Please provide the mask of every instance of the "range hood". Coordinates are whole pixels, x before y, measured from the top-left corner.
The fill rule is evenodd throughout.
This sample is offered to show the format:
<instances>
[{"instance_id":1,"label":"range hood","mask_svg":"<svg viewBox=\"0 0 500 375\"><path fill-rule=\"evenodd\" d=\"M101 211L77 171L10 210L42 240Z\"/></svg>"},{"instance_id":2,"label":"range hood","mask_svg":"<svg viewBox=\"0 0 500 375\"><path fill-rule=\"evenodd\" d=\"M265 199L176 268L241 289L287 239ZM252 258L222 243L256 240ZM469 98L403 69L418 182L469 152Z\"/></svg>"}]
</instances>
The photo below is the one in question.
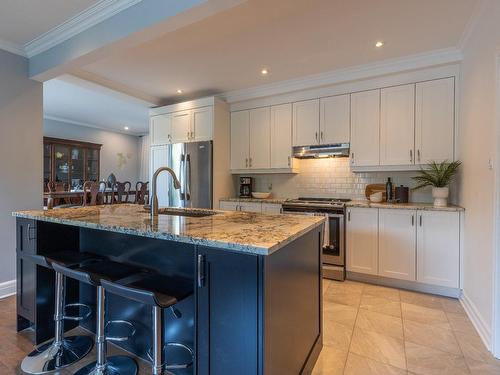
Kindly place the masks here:
<instances>
[{"instance_id":1,"label":"range hood","mask_svg":"<svg viewBox=\"0 0 500 375\"><path fill-rule=\"evenodd\" d=\"M339 157L349 157L350 145L349 143L344 143L340 144L317 145L305 146L299 146L293 147L293 157L301 159L314 158Z\"/></svg>"}]
</instances>

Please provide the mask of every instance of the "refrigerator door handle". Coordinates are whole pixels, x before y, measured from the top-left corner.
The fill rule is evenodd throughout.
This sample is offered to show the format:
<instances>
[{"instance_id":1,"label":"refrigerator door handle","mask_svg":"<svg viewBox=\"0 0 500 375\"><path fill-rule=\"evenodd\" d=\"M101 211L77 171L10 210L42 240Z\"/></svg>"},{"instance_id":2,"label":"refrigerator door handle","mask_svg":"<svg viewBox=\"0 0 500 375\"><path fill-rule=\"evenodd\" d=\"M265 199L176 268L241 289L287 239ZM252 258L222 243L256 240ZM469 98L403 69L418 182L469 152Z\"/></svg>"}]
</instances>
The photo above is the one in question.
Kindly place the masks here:
<instances>
[{"instance_id":1,"label":"refrigerator door handle","mask_svg":"<svg viewBox=\"0 0 500 375\"><path fill-rule=\"evenodd\" d=\"M186 157L186 173L185 177L186 193L186 200L189 201L191 200L191 167L190 154L187 154Z\"/></svg>"},{"instance_id":2,"label":"refrigerator door handle","mask_svg":"<svg viewBox=\"0 0 500 375\"><path fill-rule=\"evenodd\" d=\"M180 193L180 200L183 201L185 200L185 192L184 179L185 181L184 175L185 155L183 154L181 154L180 159L180 166L179 177L181 182Z\"/></svg>"}]
</instances>

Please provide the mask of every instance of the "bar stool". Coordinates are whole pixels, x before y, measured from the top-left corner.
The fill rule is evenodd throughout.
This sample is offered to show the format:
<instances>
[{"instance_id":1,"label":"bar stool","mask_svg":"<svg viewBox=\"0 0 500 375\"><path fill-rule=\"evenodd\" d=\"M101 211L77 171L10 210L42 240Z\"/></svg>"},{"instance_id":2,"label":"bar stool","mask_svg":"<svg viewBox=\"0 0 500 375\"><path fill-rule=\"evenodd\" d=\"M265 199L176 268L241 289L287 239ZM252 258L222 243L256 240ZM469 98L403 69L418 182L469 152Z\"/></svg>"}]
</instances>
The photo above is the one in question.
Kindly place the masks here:
<instances>
[{"instance_id":1,"label":"bar stool","mask_svg":"<svg viewBox=\"0 0 500 375\"><path fill-rule=\"evenodd\" d=\"M181 343L171 342L164 344L163 331L164 333L164 325L162 309L170 308L175 317L180 318L180 313L174 307L177 303L182 301L193 293L193 281L191 280L179 277L171 277L155 274L151 274L130 282L115 282L104 280L102 282L103 287L109 292L145 304L152 306L152 330L153 340L152 347L148 355L152 363L152 374L157 375L163 374L163 370L187 368L192 365L194 357L194 353L192 349L186 345ZM165 359L165 349L168 347L178 347L184 349L189 355L192 361L182 364L166 364Z\"/></svg>"},{"instance_id":2,"label":"bar stool","mask_svg":"<svg viewBox=\"0 0 500 375\"><path fill-rule=\"evenodd\" d=\"M91 315L91 310L89 306L78 303L70 304L65 304L65 285L66 279L61 273L55 272L55 311L54 315L55 329L54 340L36 348L24 358L21 364L21 369L28 374L43 374L58 370L77 362L88 354L92 348L93 343L90 337L86 336L78 336L64 337L64 320L82 321ZM101 258L92 254L76 252L77 251L65 251L44 256L35 254L25 256L31 261L40 266L52 269L55 261L68 267L74 267L82 264L100 261ZM66 313L66 309L70 307L77 308L85 308L87 312L79 316L71 316Z\"/></svg>"},{"instance_id":3,"label":"bar stool","mask_svg":"<svg viewBox=\"0 0 500 375\"><path fill-rule=\"evenodd\" d=\"M105 291L102 284L105 280L114 281L131 278L138 274L142 274L143 270L128 265L107 260L96 263L92 263L75 268L71 268L55 263L53 265L54 269L58 272L66 276L96 287L97 291L96 342L97 360L78 370L74 375L136 375L138 367L134 359L128 356L117 356L107 357L106 352L107 341L123 341L134 335L135 329L130 322L122 321L110 321L106 323L105 318ZM121 337L106 337L106 327L113 324L123 324L129 326L130 330L129 335Z\"/></svg>"}]
</instances>

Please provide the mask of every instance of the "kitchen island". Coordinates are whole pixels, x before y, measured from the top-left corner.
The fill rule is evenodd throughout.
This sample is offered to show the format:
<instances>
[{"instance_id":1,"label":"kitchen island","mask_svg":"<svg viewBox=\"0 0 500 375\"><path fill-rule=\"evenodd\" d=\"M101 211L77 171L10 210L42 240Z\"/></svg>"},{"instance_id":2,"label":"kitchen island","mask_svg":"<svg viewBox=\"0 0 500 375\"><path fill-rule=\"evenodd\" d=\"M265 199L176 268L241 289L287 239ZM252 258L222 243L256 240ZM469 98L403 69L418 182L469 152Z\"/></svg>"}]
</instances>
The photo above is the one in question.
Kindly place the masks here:
<instances>
[{"instance_id":1,"label":"kitchen island","mask_svg":"<svg viewBox=\"0 0 500 375\"><path fill-rule=\"evenodd\" d=\"M181 276L192 280L195 294L176 305L182 317L165 314L165 341L181 342L193 348L195 353L194 365L188 369L175 372L181 374L289 374L310 373L322 347L321 238L323 218L288 215L265 215L252 213L198 210L167 210L152 219L147 211L139 205L124 204L43 211L26 211L13 213L17 217L18 331L32 326L36 345L53 337L54 328L52 318L54 311L54 271L33 264L29 257L61 251L90 252L116 261L150 269L160 274ZM137 332L130 340L120 343L121 347L145 359L151 343L151 316L148 306L110 294L107 298L107 315L115 319L131 321ZM67 280L67 303L77 302L95 306L95 293L92 287L73 280ZM95 320L94 314L91 319L79 323L84 328L94 332ZM65 327L68 331L76 325L66 323Z\"/></svg>"}]
</instances>

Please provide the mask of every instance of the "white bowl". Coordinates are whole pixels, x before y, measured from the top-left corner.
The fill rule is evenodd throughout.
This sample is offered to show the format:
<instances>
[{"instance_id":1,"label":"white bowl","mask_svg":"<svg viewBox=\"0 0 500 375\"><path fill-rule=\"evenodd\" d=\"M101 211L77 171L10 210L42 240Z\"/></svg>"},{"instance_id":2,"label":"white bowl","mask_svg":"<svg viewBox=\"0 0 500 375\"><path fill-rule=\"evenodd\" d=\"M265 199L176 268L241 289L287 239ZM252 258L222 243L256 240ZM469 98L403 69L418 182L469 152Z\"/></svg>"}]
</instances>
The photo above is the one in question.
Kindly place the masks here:
<instances>
[{"instance_id":1,"label":"white bowl","mask_svg":"<svg viewBox=\"0 0 500 375\"><path fill-rule=\"evenodd\" d=\"M252 192L252 197L254 198L261 199L265 199L270 197L271 193L272 192Z\"/></svg>"},{"instance_id":2,"label":"white bowl","mask_svg":"<svg viewBox=\"0 0 500 375\"><path fill-rule=\"evenodd\" d=\"M379 203L382 202L383 198L383 196L382 192L378 192L370 195L370 201L375 203Z\"/></svg>"}]
</instances>

